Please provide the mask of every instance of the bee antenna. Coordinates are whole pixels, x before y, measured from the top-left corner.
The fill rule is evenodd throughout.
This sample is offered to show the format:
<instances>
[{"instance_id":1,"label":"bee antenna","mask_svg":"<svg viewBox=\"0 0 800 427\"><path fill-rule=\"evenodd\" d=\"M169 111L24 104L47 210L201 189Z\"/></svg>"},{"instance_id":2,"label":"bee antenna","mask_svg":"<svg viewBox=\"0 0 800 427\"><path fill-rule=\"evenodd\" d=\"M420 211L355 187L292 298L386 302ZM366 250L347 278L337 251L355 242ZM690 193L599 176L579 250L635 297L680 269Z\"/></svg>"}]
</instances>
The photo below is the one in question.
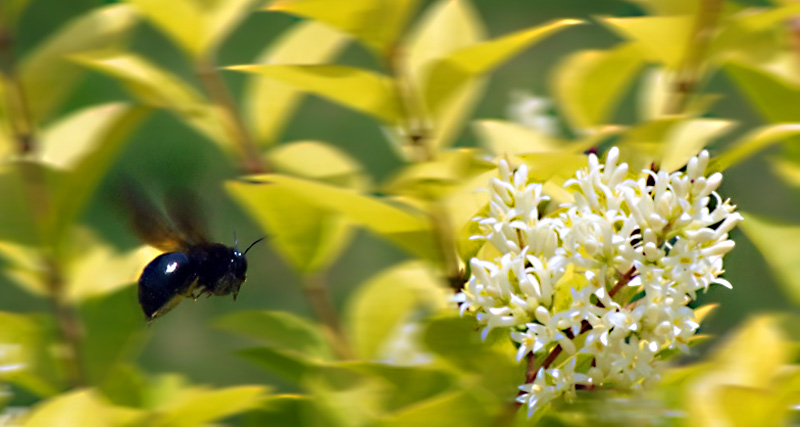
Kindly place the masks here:
<instances>
[{"instance_id":1,"label":"bee antenna","mask_svg":"<svg viewBox=\"0 0 800 427\"><path fill-rule=\"evenodd\" d=\"M243 254L246 255L247 252L257 243L265 239L265 237L264 237L257 239L257 240L250 244L244 252Z\"/></svg>"}]
</instances>

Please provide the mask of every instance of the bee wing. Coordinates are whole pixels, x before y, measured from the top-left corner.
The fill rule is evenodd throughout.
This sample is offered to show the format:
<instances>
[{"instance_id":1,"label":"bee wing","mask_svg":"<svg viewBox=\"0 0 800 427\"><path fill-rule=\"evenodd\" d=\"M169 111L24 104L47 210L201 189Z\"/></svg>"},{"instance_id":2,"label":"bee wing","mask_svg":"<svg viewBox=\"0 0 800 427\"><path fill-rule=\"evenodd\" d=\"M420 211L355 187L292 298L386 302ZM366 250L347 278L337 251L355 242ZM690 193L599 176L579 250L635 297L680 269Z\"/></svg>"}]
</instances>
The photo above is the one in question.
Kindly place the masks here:
<instances>
[{"instance_id":1,"label":"bee wing","mask_svg":"<svg viewBox=\"0 0 800 427\"><path fill-rule=\"evenodd\" d=\"M186 189L173 189L165 199L165 205L169 216L173 223L184 238L186 242L192 245L206 245L210 242L208 235L207 223L203 214L202 204L196 194Z\"/></svg>"},{"instance_id":2,"label":"bee wing","mask_svg":"<svg viewBox=\"0 0 800 427\"><path fill-rule=\"evenodd\" d=\"M188 247L187 241L172 225L162 212L142 190L130 180L124 180L122 186L122 197L130 219L130 224L133 230L142 241L166 252L181 251Z\"/></svg>"}]
</instances>

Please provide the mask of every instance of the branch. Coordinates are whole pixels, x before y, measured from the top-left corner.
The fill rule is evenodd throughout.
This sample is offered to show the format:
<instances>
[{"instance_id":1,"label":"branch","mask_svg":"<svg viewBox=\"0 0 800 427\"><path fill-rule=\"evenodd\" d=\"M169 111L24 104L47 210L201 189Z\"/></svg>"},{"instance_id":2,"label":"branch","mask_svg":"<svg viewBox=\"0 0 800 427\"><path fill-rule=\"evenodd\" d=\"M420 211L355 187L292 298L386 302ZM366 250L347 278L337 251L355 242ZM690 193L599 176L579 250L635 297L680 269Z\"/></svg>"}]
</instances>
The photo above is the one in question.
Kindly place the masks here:
<instances>
[{"instance_id":1,"label":"branch","mask_svg":"<svg viewBox=\"0 0 800 427\"><path fill-rule=\"evenodd\" d=\"M252 174L269 172L271 168L262 157L259 150L241 118L233 98L227 88L213 60L209 58L200 58L195 64L195 71L207 94L218 110L221 118L241 158L242 168L247 172Z\"/></svg>"}]
</instances>

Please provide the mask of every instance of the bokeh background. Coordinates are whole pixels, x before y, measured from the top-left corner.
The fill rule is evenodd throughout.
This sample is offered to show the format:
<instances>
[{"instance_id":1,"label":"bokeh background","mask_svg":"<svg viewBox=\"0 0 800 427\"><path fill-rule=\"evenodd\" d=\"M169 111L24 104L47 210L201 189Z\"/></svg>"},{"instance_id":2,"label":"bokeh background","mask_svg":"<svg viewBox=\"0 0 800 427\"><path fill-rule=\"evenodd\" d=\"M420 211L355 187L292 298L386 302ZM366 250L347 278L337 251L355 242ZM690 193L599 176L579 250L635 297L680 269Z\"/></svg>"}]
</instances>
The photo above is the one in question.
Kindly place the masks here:
<instances>
[{"instance_id":1,"label":"bokeh background","mask_svg":"<svg viewBox=\"0 0 800 427\"><path fill-rule=\"evenodd\" d=\"M120 249L130 249L140 244L126 226L126 218L114 204L115 182L123 174L139 180L154 196L179 186L196 192L204 199L206 214L215 240L232 245L234 230L245 244L264 234L225 194L221 184L240 175L239 170L216 145L185 126L167 112L155 112L133 136L81 220ZM234 355L235 350L251 345L230 334L215 330L209 323L217 316L238 310L253 309L287 310L307 317L312 315L299 289L299 279L266 244L250 251L248 278L236 303L225 297L183 302L178 309L146 328L149 338L143 341L139 361L146 372L181 372L196 382L217 385L252 383L283 384L280 380ZM571 17L585 19L587 23L549 37L493 73L486 94L473 114L475 118L506 118L512 93L521 90L540 96L549 96L549 74L557 61L575 50L610 47L620 39L591 19L595 15L635 16L642 12L630 2L598 0L473 0L474 5L486 23L489 36L496 36L554 19ZM316 97L307 97L283 134L283 141L314 139L332 143L363 163L375 182L381 182L395 172L402 162L390 149L380 129L369 118ZM702 332L721 335L754 313L796 310L766 267L763 258L740 232L733 232L737 247L726 259L727 278L735 288L731 291L717 285L699 299L699 304L720 303L719 309L703 324ZM796 223L800 220L800 193L780 181L767 167L764 159L772 154L769 149L749 161L727 171L721 194L732 199L744 211ZM340 308L349 292L378 271L407 258L401 251L361 230L327 275L335 303ZM298 19L281 13L258 12L252 15L227 39L219 54L220 65L250 64L263 48ZM69 20L110 1L85 0L33 0L22 18L17 48L20 56ZM736 120L742 125L709 148L713 151L763 122L724 75L719 73L710 81L707 91L723 95L707 116ZM142 21L136 32L132 49L187 80L197 82L182 53L160 33ZM59 115L93 104L131 99L115 81L90 71ZM0 309L17 312L48 311L45 300L31 296L0 277ZM352 43L336 62L378 69L368 52ZM615 121L622 124L634 122L635 86L626 95ZM245 75L227 71L223 74L232 92L239 98ZM468 129L460 135L458 146L476 145L475 135ZM695 355L702 355L709 345L696 348ZM758 7L768 2L744 2Z\"/></svg>"}]
</instances>

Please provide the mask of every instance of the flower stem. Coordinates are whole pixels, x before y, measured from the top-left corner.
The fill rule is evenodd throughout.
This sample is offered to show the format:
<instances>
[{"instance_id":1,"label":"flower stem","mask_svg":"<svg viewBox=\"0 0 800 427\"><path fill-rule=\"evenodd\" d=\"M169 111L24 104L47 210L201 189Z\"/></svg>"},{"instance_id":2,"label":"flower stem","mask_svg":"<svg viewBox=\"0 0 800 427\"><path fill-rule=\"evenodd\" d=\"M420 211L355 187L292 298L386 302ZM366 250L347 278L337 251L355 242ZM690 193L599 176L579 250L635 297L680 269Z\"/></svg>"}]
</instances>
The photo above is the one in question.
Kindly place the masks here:
<instances>
[{"instance_id":1,"label":"flower stem","mask_svg":"<svg viewBox=\"0 0 800 427\"><path fill-rule=\"evenodd\" d=\"M233 98L224 82L212 57L208 56L198 59L195 63L195 71L207 94L217 109L221 120L229 134L240 157L242 167L245 172L253 174L269 172L271 168L262 157L258 148L250 133L246 127L239 113Z\"/></svg>"}]
</instances>

